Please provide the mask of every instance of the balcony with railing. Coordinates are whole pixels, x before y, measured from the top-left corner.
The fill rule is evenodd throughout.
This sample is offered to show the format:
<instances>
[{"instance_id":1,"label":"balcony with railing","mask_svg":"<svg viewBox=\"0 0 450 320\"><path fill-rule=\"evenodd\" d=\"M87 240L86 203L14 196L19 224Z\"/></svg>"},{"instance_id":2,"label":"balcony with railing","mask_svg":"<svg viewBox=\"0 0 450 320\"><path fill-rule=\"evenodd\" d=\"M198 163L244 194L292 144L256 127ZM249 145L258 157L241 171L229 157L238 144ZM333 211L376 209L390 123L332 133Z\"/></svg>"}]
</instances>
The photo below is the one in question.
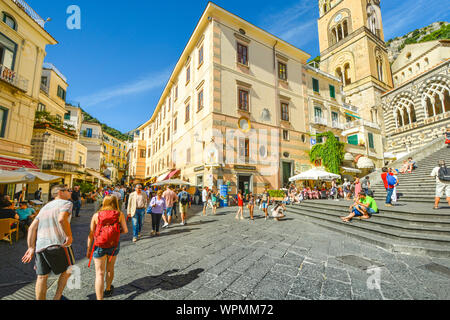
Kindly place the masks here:
<instances>
[{"instance_id":1,"label":"balcony with railing","mask_svg":"<svg viewBox=\"0 0 450 320\"><path fill-rule=\"evenodd\" d=\"M67 172L82 172L84 168L84 165L82 165L55 160L44 160L42 164L42 170L44 170L51 171L51 170Z\"/></svg>"},{"instance_id":2,"label":"balcony with railing","mask_svg":"<svg viewBox=\"0 0 450 320\"><path fill-rule=\"evenodd\" d=\"M28 80L27 80L19 75L14 71L2 65L0 65L0 80L1 80L8 83L13 86L25 92L28 90Z\"/></svg>"},{"instance_id":3,"label":"balcony with railing","mask_svg":"<svg viewBox=\"0 0 450 320\"><path fill-rule=\"evenodd\" d=\"M49 94L49 85L47 84L45 84L41 82L40 87L41 90L48 94Z\"/></svg>"},{"instance_id":4,"label":"balcony with railing","mask_svg":"<svg viewBox=\"0 0 450 320\"><path fill-rule=\"evenodd\" d=\"M332 128L343 130L344 130L344 124L343 124L338 121L332 121Z\"/></svg>"},{"instance_id":5,"label":"balcony with railing","mask_svg":"<svg viewBox=\"0 0 450 320\"><path fill-rule=\"evenodd\" d=\"M382 128L377 124L361 119L359 119L354 121L346 123L344 126L344 130L348 130L359 127L364 126L379 130Z\"/></svg>"},{"instance_id":6,"label":"balcony with railing","mask_svg":"<svg viewBox=\"0 0 450 320\"><path fill-rule=\"evenodd\" d=\"M102 140L103 136L102 135L94 134L88 134L88 133L84 131L81 133L81 137L87 139L97 139Z\"/></svg>"},{"instance_id":7,"label":"balcony with railing","mask_svg":"<svg viewBox=\"0 0 450 320\"><path fill-rule=\"evenodd\" d=\"M312 120L313 124L321 125L326 126L328 125L328 122L326 118L322 117L314 117Z\"/></svg>"},{"instance_id":8,"label":"balcony with railing","mask_svg":"<svg viewBox=\"0 0 450 320\"><path fill-rule=\"evenodd\" d=\"M351 105L347 103L344 103L343 106L344 109L355 113L359 113L359 111L358 107Z\"/></svg>"}]
</instances>

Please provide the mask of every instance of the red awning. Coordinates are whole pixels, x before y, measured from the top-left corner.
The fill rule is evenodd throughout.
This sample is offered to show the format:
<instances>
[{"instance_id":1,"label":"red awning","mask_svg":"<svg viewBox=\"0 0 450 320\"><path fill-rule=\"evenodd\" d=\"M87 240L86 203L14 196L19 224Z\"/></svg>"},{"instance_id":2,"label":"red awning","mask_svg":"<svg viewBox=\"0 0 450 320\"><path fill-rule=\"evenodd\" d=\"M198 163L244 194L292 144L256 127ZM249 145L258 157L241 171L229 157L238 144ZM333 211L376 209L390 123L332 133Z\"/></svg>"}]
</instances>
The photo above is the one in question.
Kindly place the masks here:
<instances>
[{"instance_id":1,"label":"red awning","mask_svg":"<svg viewBox=\"0 0 450 320\"><path fill-rule=\"evenodd\" d=\"M33 170L39 171L39 169L32 161L23 159L12 158L4 157L0 157L0 169L10 171L22 168L25 168Z\"/></svg>"},{"instance_id":2,"label":"red awning","mask_svg":"<svg viewBox=\"0 0 450 320\"><path fill-rule=\"evenodd\" d=\"M180 170L175 170L169 173L169 175L163 180L169 180L173 177L180 173L182 171Z\"/></svg>"}]
</instances>

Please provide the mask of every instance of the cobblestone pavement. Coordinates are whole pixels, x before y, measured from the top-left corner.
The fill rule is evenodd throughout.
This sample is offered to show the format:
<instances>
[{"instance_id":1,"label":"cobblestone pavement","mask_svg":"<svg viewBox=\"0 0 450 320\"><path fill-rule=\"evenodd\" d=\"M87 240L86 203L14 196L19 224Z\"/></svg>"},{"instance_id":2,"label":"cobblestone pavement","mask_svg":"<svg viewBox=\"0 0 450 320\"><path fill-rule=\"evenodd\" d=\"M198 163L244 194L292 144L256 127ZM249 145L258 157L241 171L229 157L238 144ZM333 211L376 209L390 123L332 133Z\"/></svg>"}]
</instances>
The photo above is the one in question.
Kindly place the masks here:
<instances>
[{"instance_id":1,"label":"cobblestone pavement","mask_svg":"<svg viewBox=\"0 0 450 320\"><path fill-rule=\"evenodd\" d=\"M131 221L129 225L130 233L122 237L121 248L116 266L114 285L116 294L110 299L179 300L189 300L218 299L222 300L337 299L450 299L450 275L445 271L433 272L423 266L431 263L450 268L450 260L411 256L391 253L363 242L300 220L297 215L290 215L287 220L280 222L265 220L260 212L256 210L257 219L253 222L248 220L236 221L234 215L235 209L220 209L217 216L201 216L200 207L192 208L187 226L174 226L163 231L160 238L150 238L150 217L146 217L143 237L136 245L131 242ZM13 298L16 293L33 285L35 274L32 265L23 265L19 260L26 250L26 239L12 245L2 241L0 245L0 298ZM95 273L94 268L88 269L85 254L89 222L94 208L89 205L81 211L81 218L73 218L74 249L78 266L81 271L81 288L68 290L64 293L69 299L80 300L95 299L94 286ZM367 270L339 262L342 256L353 256L368 259L383 267ZM48 298L54 293L56 281L49 289ZM377 275L380 275L380 286L377 290Z\"/></svg>"}]
</instances>

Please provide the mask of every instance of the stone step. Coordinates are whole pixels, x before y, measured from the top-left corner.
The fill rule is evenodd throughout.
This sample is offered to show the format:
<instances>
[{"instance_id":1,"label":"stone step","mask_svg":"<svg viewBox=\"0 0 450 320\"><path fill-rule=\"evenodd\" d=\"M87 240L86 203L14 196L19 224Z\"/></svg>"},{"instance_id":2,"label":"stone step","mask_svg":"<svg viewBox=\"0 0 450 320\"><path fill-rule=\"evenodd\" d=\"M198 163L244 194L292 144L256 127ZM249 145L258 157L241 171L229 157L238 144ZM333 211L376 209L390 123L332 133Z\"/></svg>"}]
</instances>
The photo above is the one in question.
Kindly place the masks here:
<instances>
[{"instance_id":1,"label":"stone step","mask_svg":"<svg viewBox=\"0 0 450 320\"><path fill-rule=\"evenodd\" d=\"M392 216L400 219L401 218L409 221L426 222L437 222L450 223L450 210L443 209L439 211L435 211L427 206L423 206L423 204L413 204L409 207L404 205L399 205L391 207L387 207L382 203L377 203L384 216ZM353 204L353 201L342 200L338 201L328 200L308 200L302 202L301 206L319 206L331 211L348 211L349 206ZM412 213L410 207L413 206L417 208Z\"/></svg>"},{"instance_id":2,"label":"stone step","mask_svg":"<svg viewBox=\"0 0 450 320\"><path fill-rule=\"evenodd\" d=\"M445 223L409 221L404 219L401 219L387 215L383 210L378 214L374 215L371 219L363 221L364 222L387 229L398 234L405 233L415 233L428 236L437 237L437 239L450 241L450 222ZM301 206L295 206L291 208L294 211L307 211L314 214L321 215L326 215L340 219L339 217L349 215L347 210L332 211L313 205L302 204Z\"/></svg>"},{"instance_id":3,"label":"stone step","mask_svg":"<svg viewBox=\"0 0 450 320\"><path fill-rule=\"evenodd\" d=\"M425 203L429 204L430 208L432 208L434 204L434 196L423 197L421 198L410 196L401 196L398 202L401 204L408 203L418 203L425 204ZM384 203L386 199L386 195L383 196L379 195L374 197L374 198L377 202L381 202ZM442 203L442 198L441 201Z\"/></svg>"},{"instance_id":4,"label":"stone step","mask_svg":"<svg viewBox=\"0 0 450 320\"><path fill-rule=\"evenodd\" d=\"M327 220L319 217L311 216L293 212L293 213L297 214L306 221L311 222L333 231L342 233L348 236L356 238L365 242L370 243L390 251L399 253L444 258L450 258L450 248L448 244L441 245L428 243L422 243L418 244L414 241L404 240L401 238L387 234L380 235L369 230L365 230L353 223L346 224L344 223L337 223L334 218L331 220Z\"/></svg>"}]
</instances>

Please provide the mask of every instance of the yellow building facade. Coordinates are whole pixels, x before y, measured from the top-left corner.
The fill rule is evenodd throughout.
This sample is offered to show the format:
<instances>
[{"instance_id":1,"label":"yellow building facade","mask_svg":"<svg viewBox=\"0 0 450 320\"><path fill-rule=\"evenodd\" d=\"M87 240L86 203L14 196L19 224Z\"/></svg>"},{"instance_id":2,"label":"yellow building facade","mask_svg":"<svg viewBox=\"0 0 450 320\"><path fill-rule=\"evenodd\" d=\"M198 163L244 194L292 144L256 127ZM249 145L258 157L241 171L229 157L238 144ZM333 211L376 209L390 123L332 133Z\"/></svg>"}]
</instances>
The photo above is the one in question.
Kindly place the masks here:
<instances>
[{"instance_id":1,"label":"yellow building facade","mask_svg":"<svg viewBox=\"0 0 450 320\"><path fill-rule=\"evenodd\" d=\"M29 6L25 9L20 5L20 1L5 0L0 2L0 48L1 52L0 71L0 156L32 160L31 143L35 112L39 101L41 72L44 58L46 54L46 46L58 43L44 28L44 22L39 17Z\"/></svg>"},{"instance_id":2,"label":"yellow building facade","mask_svg":"<svg viewBox=\"0 0 450 320\"><path fill-rule=\"evenodd\" d=\"M236 193L238 189L244 191L260 192L267 186L280 189L297 170L310 164L308 153L310 149L309 138L308 102L306 96L306 63L310 56L301 50L215 5L209 3L175 68L151 119L139 128L131 155L131 162L135 167L129 171L142 181L152 177L162 178L165 174L181 171L181 177L194 184L211 187L229 183L231 192Z\"/></svg>"},{"instance_id":3,"label":"yellow building facade","mask_svg":"<svg viewBox=\"0 0 450 320\"><path fill-rule=\"evenodd\" d=\"M107 168L106 170L111 170L111 175L110 179L116 182L120 182L125 174L127 166L127 146L126 142L116 138L111 135L107 133L103 132L104 164Z\"/></svg>"}]
</instances>

